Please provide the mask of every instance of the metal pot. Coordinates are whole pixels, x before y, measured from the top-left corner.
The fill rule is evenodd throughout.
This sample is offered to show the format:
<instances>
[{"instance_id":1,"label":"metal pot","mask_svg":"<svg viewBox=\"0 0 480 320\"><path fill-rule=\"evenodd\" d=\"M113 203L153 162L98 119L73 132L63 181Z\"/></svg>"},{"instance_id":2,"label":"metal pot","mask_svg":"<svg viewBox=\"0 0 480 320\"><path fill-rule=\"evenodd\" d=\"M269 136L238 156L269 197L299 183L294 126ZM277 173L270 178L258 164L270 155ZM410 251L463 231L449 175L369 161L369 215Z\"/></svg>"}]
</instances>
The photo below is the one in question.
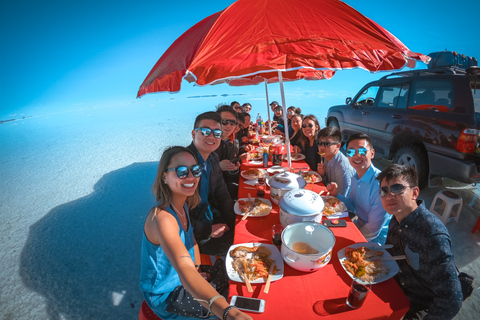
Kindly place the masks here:
<instances>
[{"instance_id":1,"label":"metal pot","mask_svg":"<svg viewBox=\"0 0 480 320\"><path fill-rule=\"evenodd\" d=\"M287 192L291 190L305 188L306 184L305 180L299 175L294 173L289 172L280 173L275 175L269 179L269 185L271 189L271 199L273 203L277 205L280 198Z\"/></svg>"},{"instance_id":2,"label":"metal pot","mask_svg":"<svg viewBox=\"0 0 480 320\"><path fill-rule=\"evenodd\" d=\"M289 225L283 230L281 238L282 238L281 253L284 261L291 267L297 270L307 272L315 271L325 266L331 260L332 250L335 244L335 237L331 231L326 227L318 223L312 222L300 222ZM307 244L319 253L300 253L292 249L292 245L295 249L299 242L302 243Z\"/></svg>"},{"instance_id":3,"label":"metal pot","mask_svg":"<svg viewBox=\"0 0 480 320\"><path fill-rule=\"evenodd\" d=\"M322 215L325 205L323 200L317 193L310 190L302 189L297 189L286 192L279 202L280 212L280 220L283 226L287 226L293 223L307 221L321 223Z\"/></svg>"}]
</instances>

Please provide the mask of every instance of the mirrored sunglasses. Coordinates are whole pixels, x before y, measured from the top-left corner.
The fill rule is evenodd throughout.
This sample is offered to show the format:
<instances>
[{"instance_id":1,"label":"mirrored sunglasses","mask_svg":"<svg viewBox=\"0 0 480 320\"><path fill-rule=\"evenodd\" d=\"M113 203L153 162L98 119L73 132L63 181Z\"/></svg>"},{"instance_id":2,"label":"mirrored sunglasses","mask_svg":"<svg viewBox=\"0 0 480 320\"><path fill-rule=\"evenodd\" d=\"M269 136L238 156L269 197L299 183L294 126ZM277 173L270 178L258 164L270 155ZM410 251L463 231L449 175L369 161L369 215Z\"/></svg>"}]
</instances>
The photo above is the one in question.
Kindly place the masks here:
<instances>
[{"instance_id":1,"label":"mirrored sunglasses","mask_svg":"<svg viewBox=\"0 0 480 320\"><path fill-rule=\"evenodd\" d=\"M366 155L368 150L365 148L359 148L357 152L355 149L349 149L346 151L346 155L349 157L352 157L357 153L362 156L364 156Z\"/></svg>"},{"instance_id":2,"label":"mirrored sunglasses","mask_svg":"<svg viewBox=\"0 0 480 320\"><path fill-rule=\"evenodd\" d=\"M315 125L311 123L307 125L305 124L302 125L302 128L306 128L308 125L309 128L313 128L314 126Z\"/></svg>"},{"instance_id":3,"label":"mirrored sunglasses","mask_svg":"<svg viewBox=\"0 0 480 320\"><path fill-rule=\"evenodd\" d=\"M201 130L200 131L204 137L208 137L213 131L213 136L218 139L220 139L222 135L222 130L218 129L213 130L209 128L205 127L199 127L201 128L196 128L195 131Z\"/></svg>"},{"instance_id":4,"label":"mirrored sunglasses","mask_svg":"<svg viewBox=\"0 0 480 320\"><path fill-rule=\"evenodd\" d=\"M186 166L178 166L174 168L167 169L166 172L175 171L179 179L184 179L188 178L189 170L195 178L196 178L200 177L202 173L200 165L195 165L189 168Z\"/></svg>"},{"instance_id":5,"label":"mirrored sunglasses","mask_svg":"<svg viewBox=\"0 0 480 320\"><path fill-rule=\"evenodd\" d=\"M321 146L330 147L330 146L338 144L337 142L320 142L322 141L318 142L318 145Z\"/></svg>"},{"instance_id":6,"label":"mirrored sunglasses","mask_svg":"<svg viewBox=\"0 0 480 320\"><path fill-rule=\"evenodd\" d=\"M399 195L403 194L406 188L414 188L411 186L405 186L401 184L395 184L391 186L390 187L390 192L388 186L381 187L380 189L380 193L381 197L384 197L391 193L394 195Z\"/></svg>"},{"instance_id":7,"label":"mirrored sunglasses","mask_svg":"<svg viewBox=\"0 0 480 320\"><path fill-rule=\"evenodd\" d=\"M226 119L222 119L221 122L222 125L229 125L227 124L233 125L231 126L237 125L238 122L235 120Z\"/></svg>"}]
</instances>

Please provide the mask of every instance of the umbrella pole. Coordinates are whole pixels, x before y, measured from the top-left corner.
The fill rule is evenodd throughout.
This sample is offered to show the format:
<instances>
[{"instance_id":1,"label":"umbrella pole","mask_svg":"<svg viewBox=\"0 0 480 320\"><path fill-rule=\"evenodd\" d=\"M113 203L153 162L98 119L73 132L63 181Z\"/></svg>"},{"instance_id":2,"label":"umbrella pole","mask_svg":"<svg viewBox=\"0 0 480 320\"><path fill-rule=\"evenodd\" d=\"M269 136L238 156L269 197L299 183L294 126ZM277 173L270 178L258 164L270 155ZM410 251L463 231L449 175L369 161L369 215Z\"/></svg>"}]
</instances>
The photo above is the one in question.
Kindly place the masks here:
<instances>
[{"instance_id":1,"label":"umbrella pole","mask_svg":"<svg viewBox=\"0 0 480 320\"><path fill-rule=\"evenodd\" d=\"M267 81L265 78L265 85L266 95L267 109L268 115L269 131L269 135L273 134L272 133L271 127L270 114L270 110L268 94Z\"/></svg>"},{"instance_id":2,"label":"umbrella pole","mask_svg":"<svg viewBox=\"0 0 480 320\"><path fill-rule=\"evenodd\" d=\"M282 72L278 70L280 88L281 92L282 103L283 113L284 124L285 134L285 140L287 148L287 153L288 165L290 169L291 167L291 156L289 136L288 129L288 125L287 110L285 102L285 98L283 85L283 81Z\"/></svg>"}]
</instances>

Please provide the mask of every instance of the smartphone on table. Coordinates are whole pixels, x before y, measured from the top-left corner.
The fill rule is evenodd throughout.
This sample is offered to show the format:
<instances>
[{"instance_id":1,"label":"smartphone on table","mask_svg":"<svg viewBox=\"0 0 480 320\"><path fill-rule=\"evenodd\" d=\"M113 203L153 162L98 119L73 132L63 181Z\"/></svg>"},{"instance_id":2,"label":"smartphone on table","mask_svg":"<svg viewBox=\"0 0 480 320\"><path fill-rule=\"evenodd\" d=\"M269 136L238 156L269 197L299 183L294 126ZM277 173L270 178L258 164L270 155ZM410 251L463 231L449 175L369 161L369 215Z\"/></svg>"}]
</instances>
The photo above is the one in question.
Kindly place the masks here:
<instances>
[{"instance_id":1,"label":"smartphone on table","mask_svg":"<svg viewBox=\"0 0 480 320\"><path fill-rule=\"evenodd\" d=\"M324 220L323 223L325 226L330 228L333 227L345 227L347 226L347 222L345 220L341 219L336 219L330 220L326 219L328 220Z\"/></svg>"},{"instance_id":2,"label":"smartphone on table","mask_svg":"<svg viewBox=\"0 0 480 320\"><path fill-rule=\"evenodd\" d=\"M232 305L236 307L241 310L258 313L263 313L265 310L265 300L261 299L254 298L250 298L239 296L232 296L230 303L230 305Z\"/></svg>"}]
</instances>

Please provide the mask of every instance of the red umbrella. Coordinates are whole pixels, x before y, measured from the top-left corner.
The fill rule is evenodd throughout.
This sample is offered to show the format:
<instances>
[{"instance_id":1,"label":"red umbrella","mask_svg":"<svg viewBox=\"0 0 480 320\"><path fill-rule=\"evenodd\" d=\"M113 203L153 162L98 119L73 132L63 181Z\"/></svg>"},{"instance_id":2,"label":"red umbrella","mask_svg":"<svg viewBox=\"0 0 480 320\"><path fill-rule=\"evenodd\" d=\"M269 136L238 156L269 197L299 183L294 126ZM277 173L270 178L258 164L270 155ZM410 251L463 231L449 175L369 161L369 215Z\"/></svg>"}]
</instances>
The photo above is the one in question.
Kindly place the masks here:
<instances>
[{"instance_id":1,"label":"red umbrella","mask_svg":"<svg viewBox=\"0 0 480 320\"><path fill-rule=\"evenodd\" d=\"M227 8L204 19L188 30L172 44L156 64L140 87L138 97L151 92L165 91L176 92L180 90L182 79L202 85L228 82L232 85L256 84L266 79L278 78L278 71L282 71L283 79L294 80L306 78L331 78L337 69L361 68L371 71L401 69L410 60L414 59L428 62L426 56L412 52L399 40L383 28L343 2L334 0L238 0ZM239 77L252 79L234 80ZM254 81L255 75L260 76Z\"/></svg>"},{"instance_id":2,"label":"red umbrella","mask_svg":"<svg viewBox=\"0 0 480 320\"><path fill-rule=\"evenodd\" d=\"M137 97L153 92L163 91L176 92L180 90L182 79L201 85L224 83L235 85L257 84L266 80L270 82L279 81L282 92L282 103L285 108L282 80L315 79L331 78L338 69L362 68L369 71L376 71L400 69L410 62L418 59L428 63L428 57L411 51L397 38L380 26L343 2L336 0L238 0L224 10L207 17L188 30L173 43L154 66L139 89Z\"/></svg>"}]
</instances>

